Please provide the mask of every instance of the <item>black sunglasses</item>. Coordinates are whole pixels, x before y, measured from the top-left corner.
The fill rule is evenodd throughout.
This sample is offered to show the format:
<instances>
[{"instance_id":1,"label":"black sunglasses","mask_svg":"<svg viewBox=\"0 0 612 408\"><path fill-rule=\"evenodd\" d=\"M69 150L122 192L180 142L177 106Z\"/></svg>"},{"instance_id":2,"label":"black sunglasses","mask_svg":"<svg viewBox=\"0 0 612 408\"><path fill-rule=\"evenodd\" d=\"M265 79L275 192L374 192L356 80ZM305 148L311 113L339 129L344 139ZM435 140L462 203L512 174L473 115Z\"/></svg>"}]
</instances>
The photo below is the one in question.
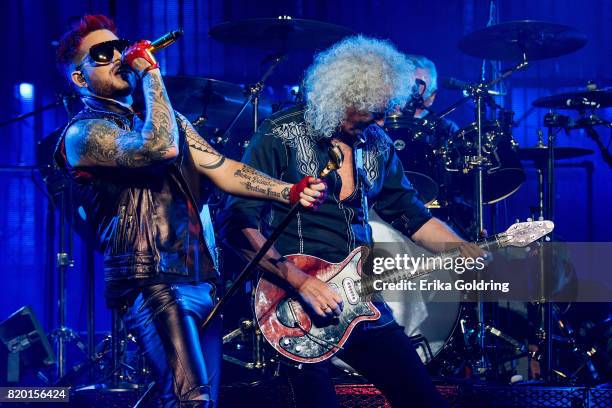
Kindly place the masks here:
<instances>
[{"instance_id":1,"label":"black sunglasses","mask_svg":"<svg viewBox=\"0 0 612 408\"><path fill-rule=\"evenodd\" d=\"M115 49L121 53L130 45L130 41L123 39L118 39L116 40L106 41L93 45L90 49L88 55L89 59L97 64L104 65L111 63L113 59ZM86 61L87 57L75 68L80 69Z\"/></svg>"}]
</instances>

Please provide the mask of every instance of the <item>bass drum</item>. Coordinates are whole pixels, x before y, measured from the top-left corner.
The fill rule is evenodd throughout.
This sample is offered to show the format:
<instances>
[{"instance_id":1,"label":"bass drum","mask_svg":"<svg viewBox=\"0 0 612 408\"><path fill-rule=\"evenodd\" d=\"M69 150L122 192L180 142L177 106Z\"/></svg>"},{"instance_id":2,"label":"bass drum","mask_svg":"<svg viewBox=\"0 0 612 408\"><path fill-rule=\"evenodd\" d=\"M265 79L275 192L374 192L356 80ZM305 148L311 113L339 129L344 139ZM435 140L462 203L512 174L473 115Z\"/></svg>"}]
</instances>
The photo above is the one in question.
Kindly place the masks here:
<instances>
[{"instance_id":1,"label":"bass drum","mask_svg":"<svg viewBox=\"0 0 612 408\"><path fill-rule=\"evenodd\" d=\"M425 299L420 291L404 291L391 293L387 291L382 295L390 307L397 322L404 327L405 333L409 336L422 336L423 341L418 344L417 351L422 361L427 365L432 362L448 344L459 321L461 306L461 294L456 291L446 292L443 296L437 292L427 292ZM373 233L373 239L376 244L384 243L384 251L390 252L389 256L406 253L412 256L420 256L424 251L413 242L381 219L374 211L370 211L370 223ZM452 282L452 271L439 270L432 273L431 277L446 282Z\"/></svg>"}]
</instances>

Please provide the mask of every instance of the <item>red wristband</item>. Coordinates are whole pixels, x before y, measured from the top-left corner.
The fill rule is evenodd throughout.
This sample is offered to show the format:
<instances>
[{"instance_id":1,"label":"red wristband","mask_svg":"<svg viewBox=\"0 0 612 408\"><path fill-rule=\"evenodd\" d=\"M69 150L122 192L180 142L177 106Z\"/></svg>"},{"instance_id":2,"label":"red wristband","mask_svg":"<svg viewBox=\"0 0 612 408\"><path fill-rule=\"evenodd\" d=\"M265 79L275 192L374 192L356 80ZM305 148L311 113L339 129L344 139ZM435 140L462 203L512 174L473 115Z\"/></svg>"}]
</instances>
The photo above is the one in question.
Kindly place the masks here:
<instances>
[{"instance_id":1,"label":"red wristband","mask_svg":"<svg viewBox=\"0 0 612 408\"><path fill-rule=\"evenodd\" d=\"M299 202L300 198L300 193L304 191L305 188L309 186L311 177L309 176L305 176L297 183L293 185L290 189L289 197L290 205L292 206Z\"/></svg>"},{"instance_id":2,"label":"red wristband","mask_svg":"<svg viewBox=\"0 0 612 408\"><path fill-rule=\"evenodd\" d=\"M144 70L141 76L141 80L145 76L151 71L155 69L159 69L159 65L156 61L155 64L148 67Z\"/></svg>"}]
</instances>

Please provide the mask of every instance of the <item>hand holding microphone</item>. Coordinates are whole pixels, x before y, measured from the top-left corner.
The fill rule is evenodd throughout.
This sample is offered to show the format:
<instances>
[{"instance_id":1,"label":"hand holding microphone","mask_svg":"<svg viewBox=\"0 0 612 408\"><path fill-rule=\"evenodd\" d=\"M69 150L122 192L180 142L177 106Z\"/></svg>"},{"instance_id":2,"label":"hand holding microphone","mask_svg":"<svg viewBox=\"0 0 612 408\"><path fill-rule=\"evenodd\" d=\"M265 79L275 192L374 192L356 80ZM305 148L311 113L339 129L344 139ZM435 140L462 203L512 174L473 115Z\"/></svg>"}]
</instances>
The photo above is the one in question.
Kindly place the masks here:
<instances>
[{"instance_id":1,"label":"hand holding microphone","mask_svg":"<svg viewBox=\"0 0 612 408\"><path fill-rule=\"evenodd\" d=\"M125 50L122 56L122 62L128 65L138 73L141 79L150 71L159 68L159 65L152 54L172 44L183 35L183 30L174 30L151 42L147 40L141 40L130 46Z\"/></svg>"}]
</instances>

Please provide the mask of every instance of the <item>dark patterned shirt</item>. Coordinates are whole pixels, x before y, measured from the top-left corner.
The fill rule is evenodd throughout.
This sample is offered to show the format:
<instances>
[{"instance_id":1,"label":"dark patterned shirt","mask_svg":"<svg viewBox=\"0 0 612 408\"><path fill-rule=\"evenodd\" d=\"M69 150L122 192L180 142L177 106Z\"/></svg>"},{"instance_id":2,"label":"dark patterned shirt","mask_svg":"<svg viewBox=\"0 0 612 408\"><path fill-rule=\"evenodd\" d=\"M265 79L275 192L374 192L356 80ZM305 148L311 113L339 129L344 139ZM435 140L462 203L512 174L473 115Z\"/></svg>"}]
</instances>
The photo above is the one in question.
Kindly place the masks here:
<instances>
[{"instance_id":1,"label":"dark patterned shirt","mask_svg":"<svg viewBox=\"0 0 612 408\"><path fill-rule=\"evenodd\" d=\"M355 191L345 199L340 200L341 178L335 171L328 178L328 197L317 211L301 209L275 244L281 254L307 254L319 257L331 262L338 262L344 259L352 249L358 246L371 244L371 228L367 222L368 207L374 209L381 218L409 237L431 218L431 214L417 197L417 193L405 176L402 165L387 134L379 126L370 126L364 134L364 140L354 144ZM271 176L290 183L296 183L306 175L317 176L328 162L328 152L332 138L319 137L313 134L304 120L304 108L299 106L279 112L265 121L251 140L242 161L247 164ZM274 202L236 197L230 197L219 219L222 239L237 233L244 228L259 228L266 237L278 225L288 212L289 206Z\"/></svg>"}]
</instances>

